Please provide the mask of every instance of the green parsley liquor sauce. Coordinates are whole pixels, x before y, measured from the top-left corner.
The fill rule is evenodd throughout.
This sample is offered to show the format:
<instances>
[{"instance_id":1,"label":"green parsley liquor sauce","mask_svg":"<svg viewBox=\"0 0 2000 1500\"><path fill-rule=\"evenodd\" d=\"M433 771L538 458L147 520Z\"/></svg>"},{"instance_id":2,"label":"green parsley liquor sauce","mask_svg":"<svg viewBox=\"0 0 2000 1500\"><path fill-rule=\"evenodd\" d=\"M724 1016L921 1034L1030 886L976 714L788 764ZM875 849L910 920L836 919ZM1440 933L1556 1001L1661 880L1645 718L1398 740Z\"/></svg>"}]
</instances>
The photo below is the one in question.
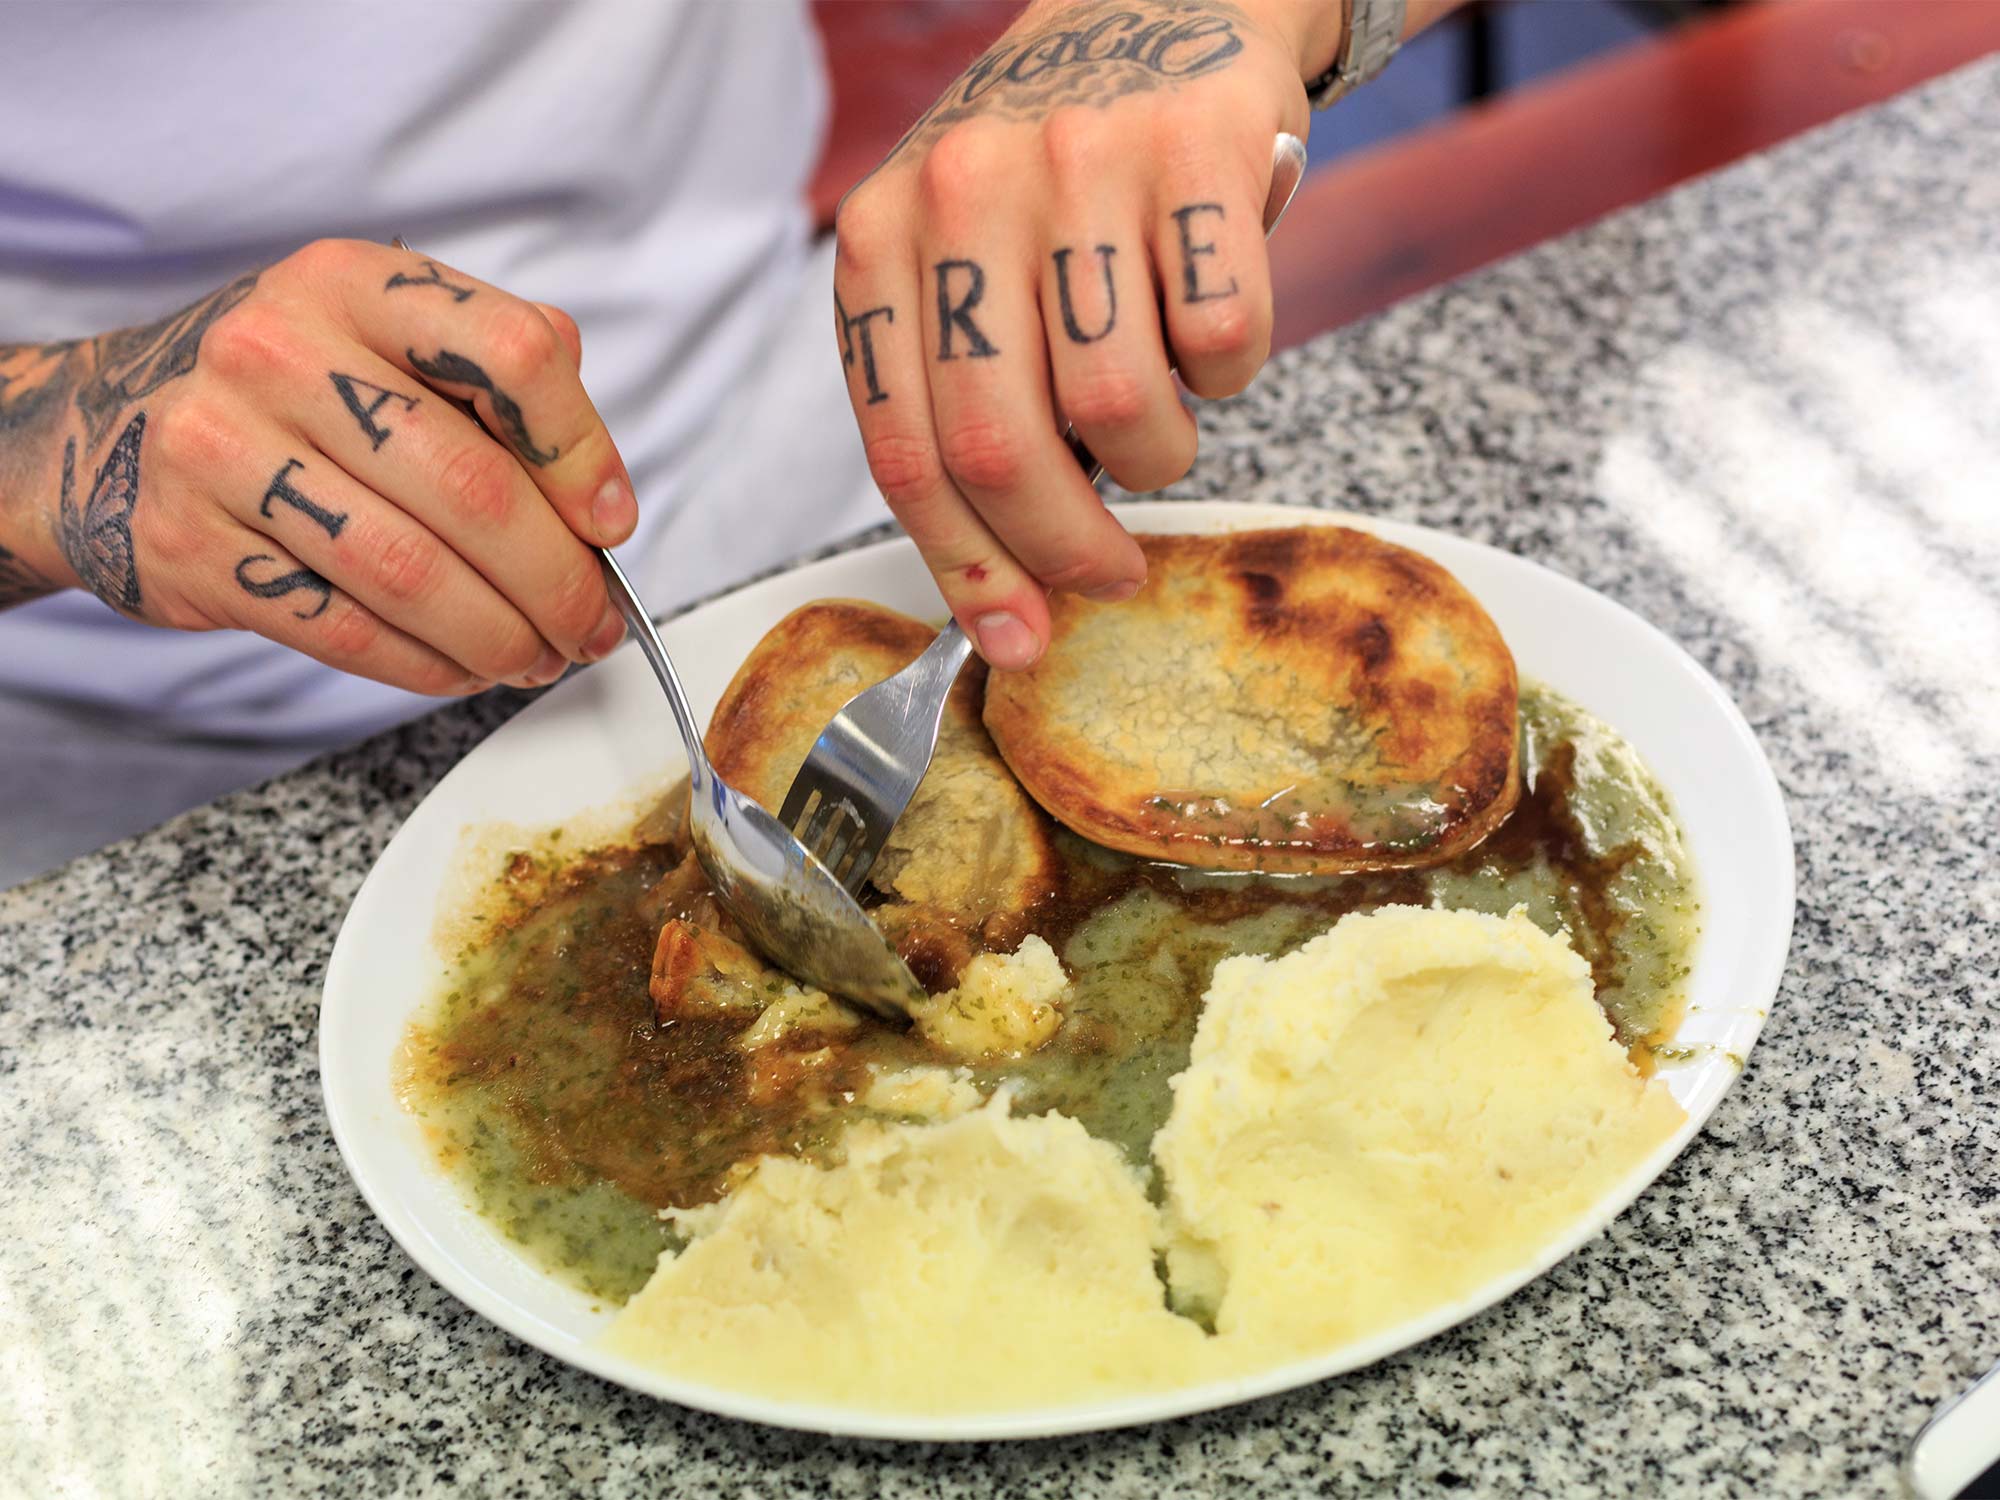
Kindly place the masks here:
<instances>
[{"instance_id":1,"label":"green parsley liquor sauce","mask_svg":"<svg viewBox=\"0 0 2000 1500\"><path fill-rule=\"evenodd\" d=\"M665 844L637 844L567 859L523 896L515 879L496 881L487 942L463 954L441 996L413 1026L405 1051L404 1092L447 1168L485 1215L545 1266L594 1296L620 1302L646 1281L660 1252L675 1243L657 1211L712 1201L757 1157L775 1151L826 1160L875 1069L954 1064L915 1035L868 1022L846 1039L804 1034L751 1056L737 1045L747 1017L659 1023L647 988L654 943L666 910L658 887L682 851ZM1679 1016L1699 923L1695 884L1670 807L1633 752L1612 731L1548 689L1528 684L1521 697L1525 787L1519 807L1480 847L1436 870L1319 878L1211 874L1140 861L1058 833L1066 871L1062 894L1030 924L1056 948L1072 978L1062 1029L1040 1052L973 1068L982 1090L1013 1083L1023 1112L1062 1110L1142 1166L1171 1102L1170 1079L1184 1068L1213 965L1229 954L1283 955L1350 913L1399 903L1506 912L1519 905L1544 929L1565 932L1588 962L1613 1031L1643 1067Z\"/></svg>"}]
</instances>

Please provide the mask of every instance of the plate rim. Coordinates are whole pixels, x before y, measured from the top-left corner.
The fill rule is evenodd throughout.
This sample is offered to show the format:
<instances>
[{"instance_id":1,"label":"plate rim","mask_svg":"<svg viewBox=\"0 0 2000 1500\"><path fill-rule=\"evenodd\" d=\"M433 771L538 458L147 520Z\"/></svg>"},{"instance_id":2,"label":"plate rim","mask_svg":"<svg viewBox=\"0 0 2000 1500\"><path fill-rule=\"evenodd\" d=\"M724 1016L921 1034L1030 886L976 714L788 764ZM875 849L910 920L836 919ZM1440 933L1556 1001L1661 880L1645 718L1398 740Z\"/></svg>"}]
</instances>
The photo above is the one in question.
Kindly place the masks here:
<instances>
[{"instance_id":1,"label":"plate rim","mask_svg":"<svg viewBox=\"0 0 2000 1500\"><path fill-rule=\"evenodd\" d=\"M1421 524L1302 505L1269 502L1148 500L1114 503L1112 511L1138 531L1233 531L1268 525L1344 525L1396 540L1433 538L1487 552L1539 574L1541 582L1622 614L1680 667L1714 707L1753 769L1751 791L1774 839L1782 881L1772 898L1784 915L1763 944L1759 971L1737 986L1763 1013L1749 1009L1737 1065L1668 1138L1527 1263L1460 1298L1325 1354L1292 1360L1260 1371L1175 1389L988 1414L920 1414L761 1397L671 1376L615 1355L525 1309L470 1270L426 1230L408 1206L386 1194L356 1160L362 1122L349 1116L343 1088L333 1084L343 1065L338 1029L328 1023L359 946L357 912L365 916L378 873L392 867L411 824L488 741L473 747L413 807L371 865L344 914L327 965L316 1022L322 1099L342 1163L376 1219L398 1245L440 1288L488 1322L566 1365L691 1410L828 1436L916 1442L965 1442L1059 1436L1170 1420L1292 1390L1365 1367L1476 1317L1543 1275L1612 1225L1699 1136L1721 1101L1735 1088L1781 989L1796 915L1796 846L1781 786L1749 722L1721 684L1680 643L1627 606L1542 562L1470 537ZM908 537L898 534L773 571L702 599L669 617L669 624L764 586L810 579L884 553L912 549ZM628 641L613 657L636 650Z\"/></svg>"}]
</instances>

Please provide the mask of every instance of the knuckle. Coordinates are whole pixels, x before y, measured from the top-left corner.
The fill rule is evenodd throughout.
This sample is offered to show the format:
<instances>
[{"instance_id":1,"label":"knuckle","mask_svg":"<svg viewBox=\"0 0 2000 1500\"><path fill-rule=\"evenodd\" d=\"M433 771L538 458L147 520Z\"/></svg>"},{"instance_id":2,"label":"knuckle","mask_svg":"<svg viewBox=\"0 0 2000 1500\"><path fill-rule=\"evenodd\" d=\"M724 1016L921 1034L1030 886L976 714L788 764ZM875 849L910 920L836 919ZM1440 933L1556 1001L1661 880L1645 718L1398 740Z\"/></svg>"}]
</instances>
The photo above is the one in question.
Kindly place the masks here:
<instances>
[{"instance_id":1,"label":"knuckle","mask_svg":"<svg viewBox=\"0 0 2000 1500\"><path fill-rule=\"evenodd\" d=\"M252 300L238 306L218 320L203 337L202 352L206 364L214 373L235 380L260 378L290 365L294 336L287 317L275 307Z\"/></svg>"},{"instance_id":2,"label":"knuckle","mask_svg":"<svg viewBox=\"0 0 2000 1500\"><path fill-rule=\"evenodd\" d=\"M836 273L842 275L865 274L878 260L886 233L886 216L875 194L864 188L858 188L847 195L837 208L834 219Z\"/></svg>"},{"instance_id":3,"label":"knuckle","mask_svg":"<svg viewBox=\"0 0 2000 1500\"><path fill-rule=\"evenodd\" d=\"M940 435L942 457L946 469L963 484L979 490L1002 491L1014 489L1021 481L1025 467L1021 446L1011 431L997 423L989 421L968 421L947 427Z\"/></svg>"},{"instance_id":4,"label":"knuckle","mask_svg":"<svg viewBox=\"0 0 2000 1500\"><path fill-rule=\"evenodd\" d=\"M429 533L411 527L402 529L385 540L377 550L373 567L373 579L377 590L388 599L406 604L424 598L436 587L444 568L445 559L443 545Z\"/></svg>"},{"instance_id":5,"label":"knuckle","mask_svg":"<svg viewBox=\"0 0 2000 1500\"><path fill-rule=\"evenodd\" d=\"M330 656L344 663L357 663L371 656L383 639L383 628L375 617L364 609L347 601L341 601L325 618L321 640L324 651Z\"/></svg>"},{"instance_id":6,"label":"knuckle","mask_svg":"<svg viewBox=\"0 0 2000 1500\"><path fill-rule=\"evenodd\" d=\"M479 660L470 664L488 676L501 680L523 676L538 664L544 647L541 636L530 627L524 626L507 630L505 641L494 644Z\"/></svg>"},{"instance_id":7,"label":"knuckle","mask_svg":"<svg viewBox=\"0 0 2000 1500\"><path fill-rule=\"evenodd\" d=\"M517 466L511 457L492 443L482 442L462 448L445 461L438 474L437 486L441 497L456 519L474 528L503 527L513 510L513 491Z\"/></svg>"},{"instance_id":8,"label":"knuckle","mask_svg":"<svg viewBox=\"0 0 2000 1500\"><path fill-rule=\"evenodd\" d=\"M309 242L279 264L280 273L306 285L323 286L351 279L359 274L362 254L371 249L354 240L325 238Z\"/></svg>"},{"instance_id":9,"label":"knuckle","mask_svg":"<svg viewBox=\"0 0 2000 1500\"><path fill-rule=\"evenodd\" d=\"M596 626L609 602L601 573L594 563L584 559L565 571L550 590L541 616L552 629L566 639L581 641ZM522 668L532 665L540 653L537 647L531 648Z\"/></svg>"},{"instance_id":10,"label":"knuckle","mask_svg":"<svg viewBox=\"0 0 2000 1500\"><path fill-rule=\"evenodd\" d=\"M1070 389L1059 394L1063 410L1078 427L1109 431L1127 430L1143 422L1150 407L1146 385L1128 370L1106 369L1093 372L1078 379Z\"/></svg>"},{"instance_id":11,"label":"knuckle","mask_svg":"<svg viewBox=\"0 0 2000 1500\"><path fill-rule=\"evenodd\" d=\"M515 304L496 313L487 329L486 342L488 362L500 384L525 383L540 374L557 356L561 341L552 324L539 310L526 304Z\"/></svg>"},{"instance_id":12,"label":"knuckle","mask_svg":"<svg viewBox=\"0 0 2000 1500\"><path fill-rule=\"evenodd\" d=\"M1094 179L1102 162L1105 138L1103 116L1099 110L1071 104L1054 110L1042 126L1042 147L1051 173L1059 180Z\"/></svg>"},{"instance_id":13,"label":"knuckle","mask_svg":"<svg viewBox=\"0 0 2000 1500\"><path fill-rule=\"evenodd\" d=\"M917 180L920 198L929 209L962 201L970 191L989 180L993 161L993 149L985 132L972 125L960 124L948 128L930 146L919 169Z\"/></svg>"},{"instance_id":14,"label":"knuckle","mask_svg":"<svg viewBox=\"0 0 2000 1500\"><path fill-rule=\"evenodd\" d=\"M906 508L919 504L939 489L943 482L943 471L937 453L928 439L890 433L871 435L864 443L864 452L871 476L886 501L900 513Z\"/></svg>"},{"instance_id":15,"label":"knuckle","mask_svg":"<svg viewBox=\"0 0 2000 1500\"><path fill-rule=\"evenodd\" d=\"M230 421L221 409L206 399L190 397L165 405L152 416L147 440L153 462L161 469L180 474L211 475L219 471L234 452Z\"/></svg>"},{"instance_id":16,"label":"knuckle","mask_svg":"<svg viewBox=\"0 0 2000 1500\"><path fill-rule=\"evenodd\" d=\"M1240 296L1211 305L1200 317L1191 320L1191 326L1183 333L1176 332L1175 345L1184 355L1217 359L1235 359L1251 354L1257 343L1257 332L1252 315Z\"/></svg>"}]
</instances>

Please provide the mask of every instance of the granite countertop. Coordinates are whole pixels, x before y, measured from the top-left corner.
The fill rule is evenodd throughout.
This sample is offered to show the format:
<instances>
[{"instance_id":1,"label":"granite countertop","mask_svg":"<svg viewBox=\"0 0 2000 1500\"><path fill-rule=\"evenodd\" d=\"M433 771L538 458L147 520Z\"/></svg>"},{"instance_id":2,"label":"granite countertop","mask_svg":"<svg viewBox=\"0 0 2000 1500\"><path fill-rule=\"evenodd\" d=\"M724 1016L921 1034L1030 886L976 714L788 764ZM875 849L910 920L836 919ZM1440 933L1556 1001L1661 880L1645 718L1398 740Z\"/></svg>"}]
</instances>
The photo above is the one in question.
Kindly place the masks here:
<instances>
[{"instance_id":1,"label":"granite countertop","mask_svg":"<svg viewBox=\"0 0 2000 1500\"><path fill-rule=\"evenodd\" d=\"M1073 1496L1394 1492L1893 1494L1898 1450L1932 1407L2000 1353L2000 283L2000 60L1992 60L1278 359L1249 395L1203 412L1202 460L1180 493L1341 507L1435 525L1510 549L1580 579L1662 626L1728 686L1774 761L1797 833L1800 895L1790 965L1759 1047L1702 1138L1605 1234L1496 1310L1361 1373L1239 1408L1134 1431L1014 1445L924 1448L796 1436L681 1411L564 1367L475 1317L418 1271L368 1213L330 1140L315 1066L318 989L336 928L371 862L427 788L523 700L465 705L184 817L0 898L0 1492L49 1495L412 1493L454 1482L482 1495L588 1492Z\"/></svg>"}]
</instances>

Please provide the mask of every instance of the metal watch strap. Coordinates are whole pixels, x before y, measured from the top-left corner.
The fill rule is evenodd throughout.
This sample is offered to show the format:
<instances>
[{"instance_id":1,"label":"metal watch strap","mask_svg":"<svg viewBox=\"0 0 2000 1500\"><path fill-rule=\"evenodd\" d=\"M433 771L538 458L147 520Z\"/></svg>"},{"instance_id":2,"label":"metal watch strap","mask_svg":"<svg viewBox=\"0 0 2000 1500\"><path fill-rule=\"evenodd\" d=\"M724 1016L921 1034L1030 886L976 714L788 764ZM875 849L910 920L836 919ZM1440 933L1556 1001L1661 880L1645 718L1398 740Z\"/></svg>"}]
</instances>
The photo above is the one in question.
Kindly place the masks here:
<instances>
[{"instance_id":1,"label":"metal watch strap","mask_svg":"<svg viewBox=\"0 0 2000 1500\"><path fill-rule=\"evenodd\" d=\"M1406 0L1346 0L1348 8L1347 24L1341 47L1330 69L1305 86L1309 101L1313 109L1321 109L1379 74L1399 48L1406 15Z\"/></svg>"}]
</instances>

